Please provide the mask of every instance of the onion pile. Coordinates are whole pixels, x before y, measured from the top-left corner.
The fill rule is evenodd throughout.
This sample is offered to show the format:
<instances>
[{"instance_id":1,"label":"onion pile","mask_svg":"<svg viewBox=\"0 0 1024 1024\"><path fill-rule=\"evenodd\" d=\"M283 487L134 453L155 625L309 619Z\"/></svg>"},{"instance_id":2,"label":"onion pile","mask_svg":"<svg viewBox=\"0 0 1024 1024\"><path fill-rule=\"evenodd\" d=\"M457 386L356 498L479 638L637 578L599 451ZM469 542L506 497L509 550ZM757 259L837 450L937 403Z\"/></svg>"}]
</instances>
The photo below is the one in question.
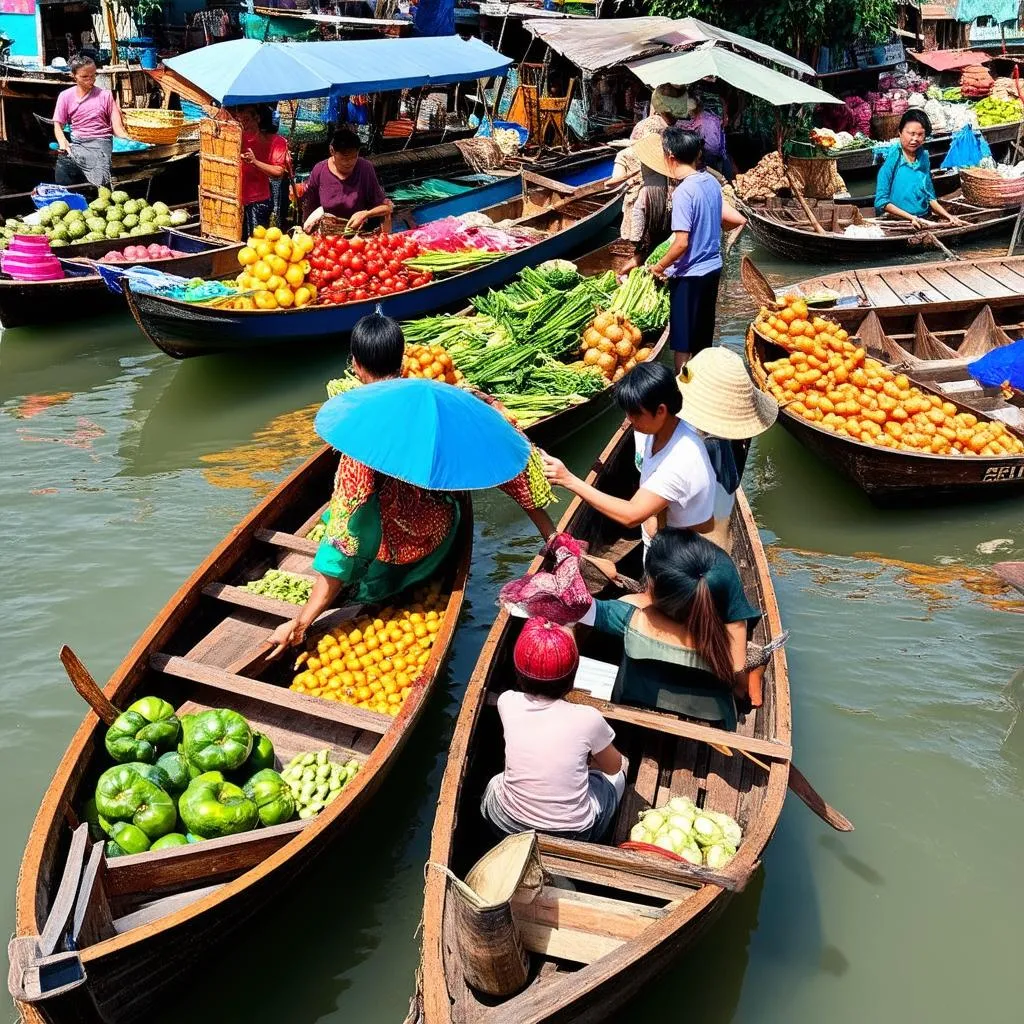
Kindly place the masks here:
<instances>
[{"instance_id":1,"label":"onion pile","mask_svg":"<svg viewBox=\"0 0 1024 1024\"><path fill-rule=\"evenodd\" d=\"M618 381L639 362L644 362L650 355L650 349L638 347L642 344L642 333L628 318L619 313L607 311L598 314L584 332L580 350L585 365L598 367L609 381Z\"/></svg>"}]
</instances>

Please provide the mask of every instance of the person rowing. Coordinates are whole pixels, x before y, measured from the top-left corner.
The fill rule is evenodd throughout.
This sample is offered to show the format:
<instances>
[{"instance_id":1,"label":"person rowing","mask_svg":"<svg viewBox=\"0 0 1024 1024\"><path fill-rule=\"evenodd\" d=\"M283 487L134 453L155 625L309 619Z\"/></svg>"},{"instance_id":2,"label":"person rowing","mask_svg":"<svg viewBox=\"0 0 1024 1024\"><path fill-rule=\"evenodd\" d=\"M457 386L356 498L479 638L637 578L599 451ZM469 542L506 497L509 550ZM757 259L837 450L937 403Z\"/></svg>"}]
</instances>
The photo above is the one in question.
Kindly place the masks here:
<instances>
[{"instance_id":1,"label":"person rowing","mask_svg":"<svg viewBox=\"0 0 1024 1024\"><path fill-rule=\"evenodd\" d=\"M930 211L952 226L962 226L965 222L947 211L937 200L930 169L930 157L924 143L931 130L930 121L922 111L913 108L906 111L900 119L898 138L882 164L877 177L874 204L877 216L887 215L909 221L914 228L925 228L935 224L925 219Z\"/></svg>"}]
</instances>

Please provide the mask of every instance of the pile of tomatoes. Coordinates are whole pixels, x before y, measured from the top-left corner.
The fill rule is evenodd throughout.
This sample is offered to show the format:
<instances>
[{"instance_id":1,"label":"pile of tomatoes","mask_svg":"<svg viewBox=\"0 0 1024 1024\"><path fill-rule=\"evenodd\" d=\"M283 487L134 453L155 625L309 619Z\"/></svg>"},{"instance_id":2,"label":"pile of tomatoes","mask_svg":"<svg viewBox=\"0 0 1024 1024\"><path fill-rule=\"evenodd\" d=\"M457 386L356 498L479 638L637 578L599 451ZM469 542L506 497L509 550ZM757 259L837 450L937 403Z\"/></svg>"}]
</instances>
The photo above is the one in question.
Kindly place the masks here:
<instances>
[{"instance_id":1,"label":"pile of tomatoes","mask_svg":"<svg viewBox=\"0 0 1024 1024\"><path fill-rule=\"evenodd\" d=\"M309 280L318 290L318 304L342 304L395 294L425 285L433 279L430 272L415 272L404 266L404 261L420 254L420 246L403 234L364 236L319 236L309 256L310 269Z\"/></svg>"}]
</instances>

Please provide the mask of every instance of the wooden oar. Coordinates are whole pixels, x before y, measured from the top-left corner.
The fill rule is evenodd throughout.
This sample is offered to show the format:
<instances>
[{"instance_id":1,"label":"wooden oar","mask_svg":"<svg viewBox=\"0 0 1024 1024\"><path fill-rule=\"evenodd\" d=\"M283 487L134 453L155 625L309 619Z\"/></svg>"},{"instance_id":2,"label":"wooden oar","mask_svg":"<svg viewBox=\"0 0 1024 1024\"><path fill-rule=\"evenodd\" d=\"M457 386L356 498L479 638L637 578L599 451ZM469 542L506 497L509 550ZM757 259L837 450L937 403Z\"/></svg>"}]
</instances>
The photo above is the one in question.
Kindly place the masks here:
<instances>
[{"instance_id":1,"label":"wooden oar","mask_svg":"<svg viewBox=\"0 0 1024 1024\"><path fill-rule=\"evenodd\" d=\"M75 653L67 645L63 645L59 656L74 687L92 708L101 720L108 725L112 724L120 713L109 700Z\"/></svg>"},{"instance_id":2,"label":"wooden oar","mask_svg":"<svg viewBox=\"0 0 1024 1024\"><path fill-rule=\"evenodd\" d=\"M930 245L942 251L946 259L957 261L962 260L962 257L952 251L932 232L927 232L920 236L921 240L925 244ZM911 239L912 243L915 240Z\"/></svg>"},{"instance_id":3,"label":"wooden oar","mask_svg":"<svg viewBox=\"0 0 1024 1024\"><path fill-rule=\"evenodd\" d=\"M808 218L816 233L823 235L827 233L815 216L801 191L797 189L793 183L791 178L787 175L786 180L791 190L798 201L805 214Z\"/></svg>"}]
</instances>

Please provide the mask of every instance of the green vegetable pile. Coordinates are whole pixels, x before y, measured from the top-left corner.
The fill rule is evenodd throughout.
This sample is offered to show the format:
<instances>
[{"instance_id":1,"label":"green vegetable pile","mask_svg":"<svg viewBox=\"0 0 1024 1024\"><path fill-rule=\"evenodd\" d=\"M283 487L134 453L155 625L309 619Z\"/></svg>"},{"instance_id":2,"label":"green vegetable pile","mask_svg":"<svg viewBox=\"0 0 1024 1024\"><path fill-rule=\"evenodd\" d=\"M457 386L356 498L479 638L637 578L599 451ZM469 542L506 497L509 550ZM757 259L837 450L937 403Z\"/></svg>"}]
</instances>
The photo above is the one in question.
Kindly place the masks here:
<instances>
[{"instance_id":1,"label":"green vegetable pile","mask_svg":"<svg viewBox=\"0 0 1024 1024\"><path fill-rule=\"evenodd\" d=\"M338 797L347 784L353 779L360 769L359 761L352 759L343 765L329 761L329 750L323 749L318 751L296 755L281 774L298 809L298 818L303 819L312 817Z\"/></svg>"},{"instance_id":2,"label":"green vegetable pile","mask_svg":"<svg viewBox=\"0 0 1024 1024\"><path fill-rule=\"evenodd\" d=\"M960 87L953 87L942 90L941 98L945 101L950 102L958 102L962 101L963 97Z\"/></svg>"},{"instance_id":3,"label":"green vegetable pile","mask_svg":"<svg viewBox=\"0 0 1024 1024\"><path fill-rule=\"evenodd\" d=\"M458 195L470 190L470 186L461 185L441 179L429 178L420 182L396 188L389 194L391 199L397 202L426 202L443 199Z\"/></svg>"},{"instance_id":4,"label":"green vegetable pile","mask_svg":"<svg viewBox=\"0 0 1024 1024\"><path fill-rule=\"evenodd\" d=\"M305 577L283 570L271 569L266 572L262 578L247 583L242 589L252 593L299 605L306 603L312 588L312 581Z\"/></svg>"},{"instance_id":5,"label":"green vegetable pile","mask_svg":"<svg viewBox=\"0 0 1024 1024\"><path fill-rule=\"evenodd\" d=\"M326 533L326 524L322 521L318 521L306 535L306 539L318 543L322 540ZM330 385L328 385L328 390L330 393Z\"/></svg>"},{"instance_id":6,"label":"green vegetable pile","mask_svg":"<svg viewBox=\"0 0 1024 1024\"><path fill-rule=\"evenodd\" d=\"M625 282L615 293L609 307L610 311L621 313L625 316L641 331L646 332L663 329L668 323L670 310L667 290L659 285L650 272L643 268L634 268L629 273Z\"/></svg>"},{"instance_id":7,"label":"green vegetable pile","mask_svg":"<svg viewBox=\"0 0 1024 1024\"><path fill-rule=\"evenodd\" d=\"M113 191L100 186L97 199L91 202L86 210L71 210L65 201L57 201L49 204L30 217L34 223L26 223L22 218L8 218L0 230L0 248L5 248L15 234L47 235L53 248L57 248L77 243L116 239L153 234L167 227L179 226L188 222L188 214L182 210L171 211L165 203L157 202L151 205L145 199L133 199L124 191Z\"/></svg>"},{"instance_id":8,"label":"green vegetable pile","mask_svg":"<svg viewBox=\"0 0 1024 1024\"><path fill-rule=\"evenodd\" d=\"M269 737L254 731L244 717L228 709L211 709L177 718L170 703L150 695L135 702L109 727L104 744L115 764L101 773L92 798L81 809L95 839L105 839L107 857L135 854L241 833L255 828L280 824L297 817L310 818L330 801L304 798L304 781L298 791L274 769L275 751ZM340 790L358 768L357 761L343 767L331 765L323 774L330 784L324 795ZM303 771L305 762L327 763L327 750L295 757L289 766ZM319 793L319 778L312 791Z\"/></svg>"},{"instance_id":9,"label":"green vegetable pile","mask_svg":"<svg viewBox=\"0 0 1024 1024\"><path fill-rule=\"evenodd\" d=\"M743 831L733 818L723 813L697 808L693 801L685 797L674 797L663 807L646 811L640 815L640 819L630 832L630 841L650 844L672 852L692 864L718 870L728 864L742 841Z\"/></svg>"},{"instance_id":10,"label":"green vegetable pile","mask_svg":"<svg viewBox=\"0 0 1024 1024\"><path fill-rule=\"evenodd\" d=\"M1022 119L1022 103L1016 99L1000 99L990 96L982 99L975 103L974 108L978 118L979 126L984 127L1018 121Z\"/></svg>"}]
</instances>

